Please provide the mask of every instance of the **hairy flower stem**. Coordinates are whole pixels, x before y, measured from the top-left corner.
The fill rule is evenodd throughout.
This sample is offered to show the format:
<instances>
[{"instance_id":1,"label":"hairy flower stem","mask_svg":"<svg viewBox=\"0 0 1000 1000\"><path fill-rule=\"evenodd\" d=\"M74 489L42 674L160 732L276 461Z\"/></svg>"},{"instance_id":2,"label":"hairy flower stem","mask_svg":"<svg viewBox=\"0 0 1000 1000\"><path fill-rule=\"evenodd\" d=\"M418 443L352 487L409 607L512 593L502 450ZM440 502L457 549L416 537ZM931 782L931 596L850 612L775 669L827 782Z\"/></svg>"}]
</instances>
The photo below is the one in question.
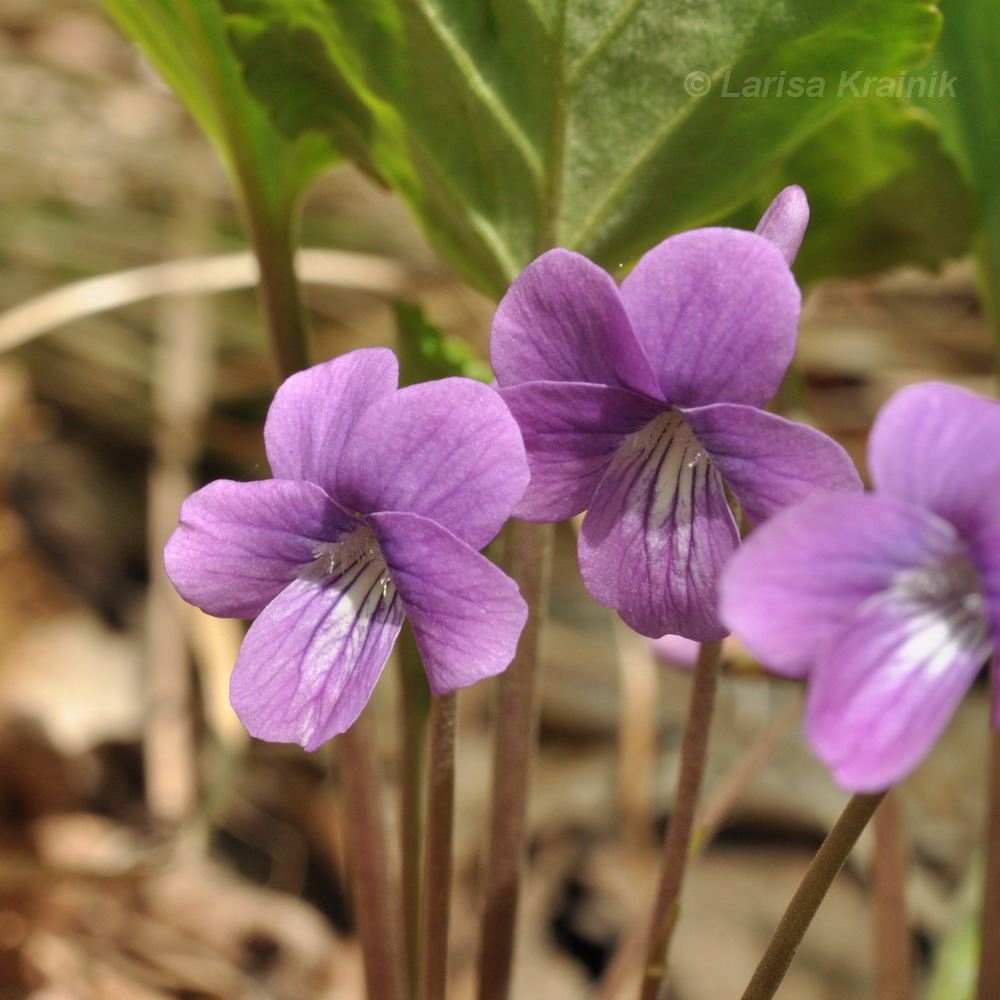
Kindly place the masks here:
<instances>
[{"instance_id":1,"label":"hairy flower stem","mask_svg":"<svg viewBox=\"0 0 1000 1000\"><path fill-rule=\"evenodd\" d=\"M529 609L529 617L511 665L500 678L494 757L491 830L484 891L484 911L481 925L478 1000L506 1000L509 994L514 937L523 860L530 768L535 752L538 725L537 682L540 637L546 608L553 539L553 526L514 520L508 525L506 539L508 572L518 584Z\"/></svg>"},{"instance_id":2,"label":"hairy flower stem","mask_svg":"<svg viewBox=\"0 0 1000 1000\"><path fill-rule=\"evenodd\" d=\"M989 788L989 802L986 832L985 872L981 918L981 942L977 992L977 1000L994 1000L1000 993L1000 731L992 731L991 736L991 754Z\"/></svg>"},{"instance_id":3,"label":"hairy flower stem","mask_svg":"<svg viewBox=\"0 0 1000 1000\"><path fill-rule=\"evenodd\" d=\"M399 709L401 737L399 745L401 869L401 886L405 941L410 981L416 983L419 968L421 893L421 871L424 837L424 785L426 772L428 727L431 714L431 694L411 626L405 621L397 645L399 653L400 701Z\"/></svg>"},{"instance_id":4,"label":"hairy flower stem","mask_svg":"<svg viewBox=\"0 0 1000 1000\"><path fill-rule=\"evenodd\" d=\"M334 744L340 751L349 817L349 846L353 877L354 903L364 960L367 996L373 1000L407 1000L408 992L398 907L392 901L388 840L378 794L381 782L377 761L377 753L370 713L366 709L349 730L337 737Z\"/></svg>"},{"instance_id":5,"label":"hairy flower stem","mask_svg":"<svg viewBox=\"0 0 1000 1000\"><path fill-rule=\"evenodd\" d=\"M445 1000L447 985L448 939L452 874L452 851L454 808L455 759L457 701L453 693L434 697L431 710L425 841L423 876L423 893L420 928L420 955L417 1000Z\"/></svg>"},{"instance_id":6,"label":"hairy flower stem","mask_svg":"<svg viewBox=\"0 0 1000 1000\"><path fill-rule=\"evenodd\" d=\"M778 925L743 995L741 1000L771 1000L781 983L811 921L861 833L884 798L885 793L875 794L854 794L818 851Z\"/></svg>"},{"instance_id":7,"label":"hairy flower stem","mask_svg":"<svg viewBox=\"0 0 1000 1000\"><path fill-rule=\"evenodd\" d=\"M659 886L651 919L646 960L639 995L641 1000L658 1000L667 968L667 955L687 863L694 819L705 765L722 649L722 640L701 644L694 672L687 721L681 748L677 790L665 841Z\"/></svg>"},{"instance_id":8,"label":"hairy flower stem","mask_svg":"<svg viewBox=\"0 0 1000 1000\"><path fill-rule=\"evenodd\" d=\"M874 862L874 883L876 994L877 1000L908 1000L912 995L910 978L911 952L904 889L906 867L902 839L902 821L896 793L890 790L874 818L875 849Z\"/></svg>"}]
</instances>

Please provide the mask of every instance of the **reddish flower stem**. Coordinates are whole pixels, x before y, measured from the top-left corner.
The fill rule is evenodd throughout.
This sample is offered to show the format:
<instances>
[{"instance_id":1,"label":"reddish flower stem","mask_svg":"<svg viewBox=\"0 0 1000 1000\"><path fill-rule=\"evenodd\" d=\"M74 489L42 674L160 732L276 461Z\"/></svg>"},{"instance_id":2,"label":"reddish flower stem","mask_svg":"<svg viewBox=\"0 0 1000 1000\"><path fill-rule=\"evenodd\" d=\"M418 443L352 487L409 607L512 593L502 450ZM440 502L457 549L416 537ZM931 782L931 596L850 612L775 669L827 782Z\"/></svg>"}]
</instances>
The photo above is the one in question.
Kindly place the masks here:
<instances>
[{"instance_id":1,"label":"reddish flower stem","mask_svg":"<svg viewBox=\"0 0 1000 1000\"><path fill-rule=\"evenodd\" d=\"M985 873L981 919L981 943L977 993L977 1000L995 1000L1000 994L1000 731L992 731L991 738L988 817L986 831Z\"/></svg>"},{"instance_id":2,"label":"reddish flower stem","mask_svg":"<svg viewBox=\"0 0 1000 1000\"><path fill-rule=\"evenodd\" d=\"M890 790L874 818L875 849L874 862L874 884L876 995L877 1000L908 1000L912 996L911 977L911 951L905 899L905 859L902 840L902 821L896 793Z\"/></svg>"},{"instance_id":3,"label":"reddish flower stem","mask_svg":"<svg viewBox=\"0 0 1000 1000\"><path fill-rule=\"evenodd\" d=\"M427 801L424 846L423 891L420 930L420 956L418 1000L444 1000L447 988L448 939L452 877L452 852L455 784L456 694L434 697L431 708L429 763L427 773Z\"/></svg>"},{"instance_id":4,"label":"reddish flower stem","mask_svg":"<svg viewBox=\"0 0 1000 1000\"><path fill-rule=\"evenodd\" d=\"M372 1000L407 1000L408 992L399 906L393 903L394 898L385 821L380 802L381 777L379 773L374 735L370 714L367 708L348 731L337 737L335 744L341 752L342 772L350 821L348 825L350 855L352 866L355 911L363 953L368 997Z\"/></svg>"},{"instance_id":5,"label":"reddish flower stem","mask_svg":"<svg viewBox=\"0 0 1000 1000\"><path fill-rule=\"evenodd\" d=\"M400 737L398 751L402 910L408 973L411 982L416 983L418 979L421 899L424 840L424 801L427 755L428 730L431 712L431 695L420 655L409 622L404 622L397 645L399 672L399 725Z\"/></svg>"},{"instance_id":6,"label":"reddish flower stem","mask_svg":"<svg viewBox=\"0 0 1000 1000\"><path fill-rule=\"evenodd\" d=\"M884 797L885 793L873 795L854 794L818 851L778 925L743 995L741 1000L771 1000L781 983L811 921L858 838Z\"/></svg>"},{"instance_id":7,"label":"reddish flower stem","mask_svg":"<svg viewBox=\"0 0 1000 1000\"><path fill-rule=\"evenodd\" d=\"M678 785L666 835L659 887L650 925L646 961L639 995L641 1000L657 1000L666 974L668 951L688 858L692 831L707 753L723 640L702 644L694 671L687 722L681 747Z\"/></svg>"},{"instance_id":8,"label":"reddish flower stem","mask_svg":"<svg viewBox=\"0 0 1000 1000\"><path fill-rule=\"evenodd\" d=\"M540 635L546 608L553 535L552 526L514 520L510 523L507 536L508 556L507 567L529 607L529 617L512 664L499 679L494 758L491 831L486 873L480 943L478 1000L507 1000L510 988L516 920L519 901L531 766L535 752L538 725L537 680Z\"/></svg>"}]
</instances>

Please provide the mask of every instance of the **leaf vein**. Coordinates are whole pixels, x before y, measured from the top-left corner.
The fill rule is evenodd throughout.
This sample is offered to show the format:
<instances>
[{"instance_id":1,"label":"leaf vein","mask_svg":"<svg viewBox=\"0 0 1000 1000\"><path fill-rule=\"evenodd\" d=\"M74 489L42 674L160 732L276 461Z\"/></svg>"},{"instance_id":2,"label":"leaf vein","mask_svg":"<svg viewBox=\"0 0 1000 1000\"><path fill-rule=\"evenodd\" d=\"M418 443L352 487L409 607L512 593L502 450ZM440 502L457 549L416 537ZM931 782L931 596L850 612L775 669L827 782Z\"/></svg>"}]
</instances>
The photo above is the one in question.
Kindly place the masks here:
<instances>
[{"instance_id":1,"label":"leaf vein","mask_svg":"<svg viewBox=\"0 0 1000 1000\"><path fill-rule=\"evenodd\" d=\"M450 56L455 65L466 79L470 90L488 111L521 155L534 181L540 185L544 177L544 167L541 157L493 87L478 69L471 55L440 17L424 0L420 0L415 6Z\"/></svg>"}]
</instances>

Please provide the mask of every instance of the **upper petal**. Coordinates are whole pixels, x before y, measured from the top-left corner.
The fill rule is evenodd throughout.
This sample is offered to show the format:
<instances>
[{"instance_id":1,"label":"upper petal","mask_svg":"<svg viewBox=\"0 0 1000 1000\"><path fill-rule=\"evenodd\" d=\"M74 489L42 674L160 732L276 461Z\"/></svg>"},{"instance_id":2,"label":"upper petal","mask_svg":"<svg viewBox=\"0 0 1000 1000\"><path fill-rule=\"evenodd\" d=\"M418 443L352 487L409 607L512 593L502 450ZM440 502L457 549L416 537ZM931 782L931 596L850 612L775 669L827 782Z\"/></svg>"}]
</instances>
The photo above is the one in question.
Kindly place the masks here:
<instances>
[{"instance_id":1,"label":"upper petal","mask_svg":"<svg viewBox=\"0 0 1000 1000\"><path fill-rule=\"evenodd\" d=\"M955 550L956 534L948 523L918 508L870 495L831 495L800 503L783 511L752 532L724 571L721 590L721 618L771 670L791 676L806 676L863 602L888 587L900 571L927 565Z\"/></svg>"},{"instance_id":2,"label":"upper petal","mask_svg":"<svg viewBox=\"0 0 1000 1000\"><path fill-rule=\"evenodd\" d=\"M928 508L955 524L965 535L973 535L983 524L1000 523L1000 507L997 503L1000 483L1000 402L981 397L955 386L939 383L924 383L907 387L895 394L878 414L869 439L868 461L872 479L878 491Z\"/></svg>"},{"instance_id":3,"label":"upper petal","mask_svg":"<svg viewBox=\"0 0 1000 1000\"><path fill-rule=\"evenodd\" d=\"M180 508L180 524L167 543L164 554L165 567L170 580L184 599L210 614L222 617L253 618L316 557L319 547L356 528L357 522L313 483L282 480L239 482L217 480L191 495Z\"/></svg>"},{"instance_id":4,"label":"upper petal","mask_svg":"<svg viewBox=\"0 0 1000 1000\"><path fill-rule=\"evenodd\" d=\"M310 751L350 727L365 706L389 654L403 619L402 605L378 558L348 564L337 574L318 564L307 570L266 607L247 632L231 681L231 703L252 736L272 742L298 743Z\"/></svg>"},{"instance_id":5,"label":"upper petal","mask_svg":"<svg viewBox=\"0 0 1000 1000\"><path fill-rule=\"evenodd\" d=\"M801 245L809 219L809 208L807 198L802 188L796 185L792 185L785 188L774 198L755 229L755 233L777 245L791 268Z\"/></svg>"},{"instance_id":6,"label":"upper petal","mask_svg":"<svg viewBox=\"0 0 1000 1000\"><path fill-rule=\"evenodd\" d=\"M420 514L439 522L475 548L482 548L496 535L527 487L529 474L522 436L510 411L494 389L469 379L451 378L407 387L372 404L360 417L342 454L338 500L363 513L393 510Z\"/></svg>"},{"instance_id":7,"label":"upper petal","mask_svg":"<svg viewBox=\"0 0 1000 1000\"><path fill-rule=\"evenodd\" d=\"M751 407L734 404L720 404L684 411L684 415L699 441L709 453L746 513L750 523L756 525L782 508L825 492L861 492L862 484L853 462L841 446L818 430Z\"/></svg>"},{"instance_id":8,"label":"upper petal","mask_svg":"<svg viewBox=\"0 0 1000 1000\"><path fill-rule=\"evenodd\" d=\"M272 473L276 478L306 480L319 484L332 496L336 497L340 453L356 422L368 406L397 390L398 363L394 353L384 347L357 350L293 375L280 386L270 407L264 429L265 446Z\"/></svg>"},{"instance_id":9,"label":"upper petal","mask_svg":"<svg viewBox=\"0 0 1000 1000\"><path fill-rule=\"evenodd\" d=\"M933 600L901 583L876 596L863 606L823 657L810 676L806 721L808 739L832 771L836 781L847 790L868 793L881 792L907 775L928 753L991 650L982 607L970 607L964 599Z\"/></svg>"},{"instance_id":10,"label":"upper petal","mask_svg":"<svg viewBox=\"0 0 1000 1000\"><path fill-rule=\"evenodd\" d=\"M579 543L580 568L587 588L598 601L617 610L625 622L640 633L654 638L670 632L702 642L720 638L727 634L718 617L718 583L723 565L740 541L719 474L703 451L678 413L666 413L622 444L601 482L582 525Z\"/></svg>"},{"instance_id":11,"label":"upper petal","mask_svg":"<svg viewBox=\"0 0 1000 1000\"><path fill-rule=\"evenodd\" d=\"M663 411L664 405L626 389L601 385L564 382L532 382L498 390L520 427L526 448L531 477L526 493L513 512L516 517L536 521L559 521L579 513L589 505L597 486L623 439L647 424Z\"/></svg>"},{"instance_id":12,"label":"upper petal","mask_svg":"<svg viewBox=\"0 0 1000 1000\"><path fill-rule=\"evenodd\" d=\"M682 233L666 240L643 256L621 286L621 296L634 330L653 367L664 399L676 405L693 407L722 401L761 406L775 394L794 352L801 296L782 253L772 242L757 235L733 229L711 228Z\"/></svg>"},{"instance_id":13,"label":"upper petal","mask_svg":"<svg viewBox=\"0 0 1000 1000\"><path fill-rule=\"evenodd\" d=\"M558 248L541 255L516 278L498 306L492 325L490 345L491 361L499 386L507 386L529 381L567 381L624 386L656 395L657 383L649 363L633 333L613 279L605 271L580 254Z\"/></svg>"},{"instance_id":14,"label":"upper petal","mask_svg":"<svg viewBox=\"0 0 1000 1000\"><path fill-rule=\"evenodd\" d=\"M378 538L390 573L412 627L433 694L448 693L503 671L511 661L527 617L527 607L515 583L486 558L434 521L409 513L378 513L369 518Z\"/></svg>"}]
</instances>

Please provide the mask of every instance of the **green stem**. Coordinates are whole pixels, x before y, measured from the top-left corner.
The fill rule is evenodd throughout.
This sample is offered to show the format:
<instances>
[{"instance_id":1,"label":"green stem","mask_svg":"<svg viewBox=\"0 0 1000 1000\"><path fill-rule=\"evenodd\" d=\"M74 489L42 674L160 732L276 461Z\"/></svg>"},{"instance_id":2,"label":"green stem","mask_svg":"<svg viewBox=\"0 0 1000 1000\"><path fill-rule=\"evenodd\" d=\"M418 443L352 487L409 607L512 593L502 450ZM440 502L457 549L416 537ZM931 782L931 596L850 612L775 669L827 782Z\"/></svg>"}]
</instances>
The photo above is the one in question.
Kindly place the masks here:
<instances>
[{"instance_id":1,"label":"green stem","mask_svg":"<svg viewBox=\"0 0 1000 1000\"><path fill-rule=\"evenodd\" d=\"M851 798L837 822L821 846L783 916L743 995L741 1000L771 1000L780 985L813 917L860 835L884 797L885 793L872 795L856 794Z\"/></svg>"},{"instance_id":2,"label":"green stem","mask_svg":"<svg viewBox=\"0 0 1000 1000\"><path fill-rule=\"evenodd\" d=\"M407 958L411 981L416 983L419 967L421 872L423 845L423 796L427 749L428 726L431 715L431 695L419 652L409 622L404 622L398 643L399 657L401 738L399 748L401 867L401 885Z\"/></svg>"},{"instance_id":3,"label":"green stem","mask_svg":"<svg viewBox=\"0 0 1000 1000\"><path fill-rule=\"evenodd\" d=\"M408 994L398 907L391 905L392 892L387 833L378 795L381 782L377 761L377 753L370 712L366 709L348 731L337 737L334 744L341 753L342 771L350 820L348 830L350 854L353 870L354 903L365 968L367 996L373 1000L407 1000Z\"/></svg>"},{"instance_id":4,"label":"green stem","mask_svg":"<svg viewBox=\"0 0 1000 1000\"><path fill-rule=\"evenodd\" d=\"M667 957L689 853L690 841L706 758L722 649L722 640L701 644L693 677L687 722L681 748L677 791L670 817L663 857L659 887L652 914L646 963L639 995L642 1000L656 1000L660 993L667 968Z\"/></svg>"},{"instance_id":5,"label":"green stem","mask_svg":"<svg viewBox=\"0 0 1000 1000\"><path fill-rule=\"evenodd\" d=\"M252 178L245 178L241 170L240 184L251 243L260 268L258 291L269 334L274 361L283 378L310 366L309 341L299 281L295 268L295 217L298 209L291 205L285 213L270 214L263 204Z\"/></svg>"},{"instance_id":6,"label":"green stem","mask_svg":"<svg viewBox=\"0 0 1000 1000\"><path fill-rule=\"evenodd\" d=\"M524 847L530 768L534 755L538 729L537 678L541 628L545 615L554 527L514 520L507 529L508 572L518 583L530 613L513 662L500 679L494 759L491 832L484 890L484 909L481 927L478 1000L506 1000L509 993Z\"/></svg>"},{"instance_id":7,"label":"green stem","mask_svg":"<svg viewBox=\"0 0 1000 1000\"><path fill-rule=\"evenodd\" d=\"M985 872L981 916L981 940L977 995L977 1000L994 1000L1000 993L1000 730L991 732L991 741L988 814L986 830Z\"/></svg>"},{"instance_id":8,"label":"green stem","mask_svg":"<svg viewBox=\"0 0 1000 1000\"><path fill-rule=\"evenodd\" d=\"M428 771L428 796L423 878L423 903L421 917L421 958L419 972L418 1000L445 1000L447 981L448 939L452 874L452 852L454 805L456 721L456 694L449 694L433 698L431 714L430 757Z\"/></svg>"},{"instance_id":9,"label":"green stem","mask_svg":"<svg viewBox=\"0 0 1000 1000\"><path fill-rule=\"evenodd\" d=\"M179 0L179 9L191 38L193 57L200 60L203 77L210 93L222 141L220 152L242 207L252 246L260 267L259 294L269 333L274 361L282 379L309 366L309 344L300 287L295 269L295 252L298 205L294 199L268 196L267 178L263 176L240 107L233 106L224 76L239 72L235 68L222 65L215 55L206 33L206 24L192 0Z\"/></svg>"}]
</instances>

